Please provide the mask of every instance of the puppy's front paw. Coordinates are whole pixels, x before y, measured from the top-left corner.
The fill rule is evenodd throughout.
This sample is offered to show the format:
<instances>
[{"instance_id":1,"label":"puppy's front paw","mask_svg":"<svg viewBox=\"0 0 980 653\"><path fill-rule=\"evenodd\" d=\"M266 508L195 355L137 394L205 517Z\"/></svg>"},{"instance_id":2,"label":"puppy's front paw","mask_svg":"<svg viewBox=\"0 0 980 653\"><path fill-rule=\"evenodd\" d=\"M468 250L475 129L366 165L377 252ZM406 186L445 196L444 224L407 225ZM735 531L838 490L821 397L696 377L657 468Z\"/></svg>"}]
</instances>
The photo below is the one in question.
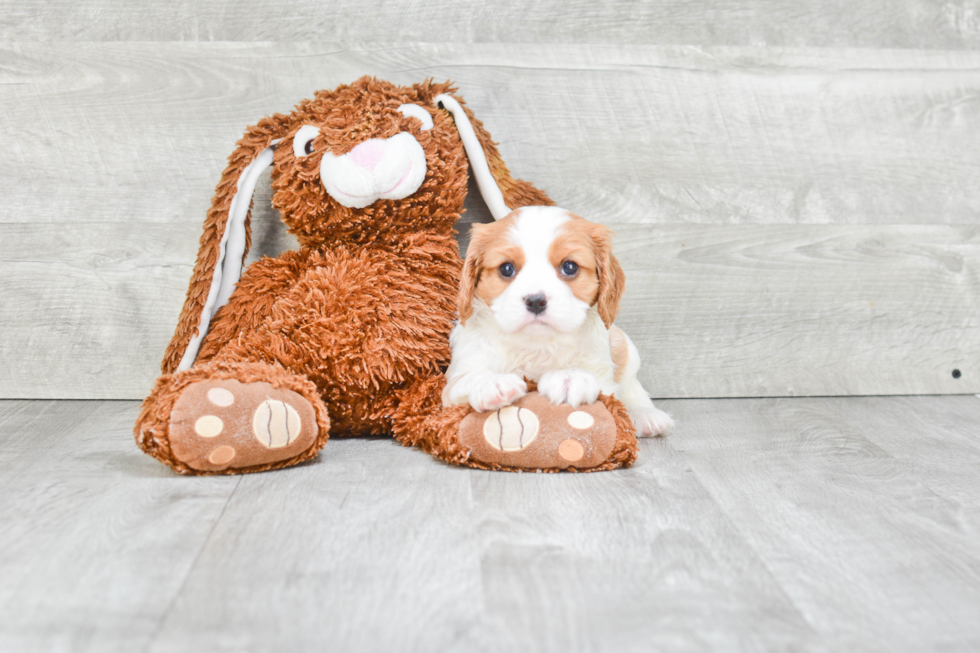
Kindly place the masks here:
<instances>
[{"instance_id":1,"label":"puppy's front paw","mask_svg":"<svg viewBox=\"0 0 980 653\"><path fill-rule=\"evenodd\" d=\"M665 433L674 426L674 421L668 414L656 408L651 407L634 410L629 413L630 417L633 422L638 437L652 437Z\"/></svg>"},{"instance_id":2,"label":"puppy's front paw","mask_svg":"<svg viewBox=\"0 0 980 653\"><path fill-rule=\"evenodd\" d=\"M489 373L473 380L467 389L468 401L475 411L481 412L498 409L509 405L527 394L527 386L523 379L515 374L505 374Z\"/></svg>"},{"instance_id":3,"label":"puppy's front paw","mask_svg":"<svg viewBox=\"0 0 980 653\"><path fill-rule=\"evenodd\" d=\"M556 370L545 373L538 382L538 392L547 397L555 404L568 404L575 408L581 405L595 402L600 392L600 385L595 376L584 370L577 368L571 368L563 370Z\"/></svg>"}]
</instances>

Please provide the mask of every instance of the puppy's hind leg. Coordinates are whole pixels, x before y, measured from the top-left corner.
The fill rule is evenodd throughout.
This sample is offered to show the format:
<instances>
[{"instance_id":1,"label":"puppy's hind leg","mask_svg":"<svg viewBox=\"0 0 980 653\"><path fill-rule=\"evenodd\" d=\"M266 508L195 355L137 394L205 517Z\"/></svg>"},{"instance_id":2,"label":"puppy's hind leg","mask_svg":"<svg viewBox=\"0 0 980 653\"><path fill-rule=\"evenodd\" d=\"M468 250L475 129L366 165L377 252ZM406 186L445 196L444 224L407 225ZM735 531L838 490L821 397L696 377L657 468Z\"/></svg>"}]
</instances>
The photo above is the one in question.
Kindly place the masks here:
<instances>
[{"instance_id":1,"label":"puppy's hind leg","mask_svg":"<svg viewBox=\"0 0 980 653\"><path fill-rule=\"evenodd\" d=\"M670 415L656 408L647 392L637 378L640 365L639 354L635 346L626 334L614 326L610 331L611 343L617 366L616 374L619 379L619 389L615 395L628 410L638 437L651 437L661 435L673 428L675 422Z\"/></svg>"}]
</instances>

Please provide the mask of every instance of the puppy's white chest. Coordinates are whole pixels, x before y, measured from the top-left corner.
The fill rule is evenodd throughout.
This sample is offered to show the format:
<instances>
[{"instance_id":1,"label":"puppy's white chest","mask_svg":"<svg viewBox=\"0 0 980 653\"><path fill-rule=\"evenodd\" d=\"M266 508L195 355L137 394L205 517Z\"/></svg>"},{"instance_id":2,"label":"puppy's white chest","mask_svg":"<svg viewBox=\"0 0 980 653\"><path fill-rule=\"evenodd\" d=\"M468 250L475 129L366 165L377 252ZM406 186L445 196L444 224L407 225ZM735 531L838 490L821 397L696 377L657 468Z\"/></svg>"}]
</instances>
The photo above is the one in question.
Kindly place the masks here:
<instances>
[{"instance_id":1,"label":"puppy's white chest","mask_svg":"<svg viewBox=\"0 0 980 653\"><path fill-rule=\"evenodd\" d=\"M549 372L576 368L588 371L598 379L605 392L613 392L614 386L610 355L607 345L594 333L562 334L558 337L550 337L538 339L523 337L513 338L509 337L496 348L502 373L514 373L536 381Z\"/></svg>"},{"instance_id":2,"label":"puppy's white chest","mask_svg":"<svg viewBox=\"0 0 980 653\"><path fill-rule=\"evenodd\" d=\"M564 343L550 342L545 344L539 343L522 343L518 346L504 347L504 360L502 361L508 372L521 373L533 380L538 380L540 376L549 371L574 367L581 367L580 352L574 343Z\"/></svg>"}]
</instances>

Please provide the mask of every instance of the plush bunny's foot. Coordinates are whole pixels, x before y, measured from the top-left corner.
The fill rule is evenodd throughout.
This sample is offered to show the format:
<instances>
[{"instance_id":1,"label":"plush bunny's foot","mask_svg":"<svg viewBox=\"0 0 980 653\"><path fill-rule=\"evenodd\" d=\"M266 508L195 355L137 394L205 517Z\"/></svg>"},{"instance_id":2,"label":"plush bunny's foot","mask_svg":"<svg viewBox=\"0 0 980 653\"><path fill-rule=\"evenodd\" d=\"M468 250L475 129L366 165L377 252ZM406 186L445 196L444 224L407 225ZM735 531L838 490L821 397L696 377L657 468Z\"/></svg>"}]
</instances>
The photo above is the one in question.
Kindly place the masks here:
<instances>
[{"instance_id":1,"label":"plush bunny's foot","mask_svg":"<svg viewBox=\"0 0 980 653\"><path fill-rule=\"evenodd\" d=\"M557 405L538 393L533 380L527 384L529 393L508 406L483 412L475 412L469 404L444 406L442 396L446 379L441 375L419 380L405 389L393 417L394 435L403 445L416 446L449 463L486 470L559 472L564 471L594 472L630 466L636 460L637 446L634 426L624 405L613 396L599 395L598 401L574 408L567 404Z\"/></svg>"},{"instance_id":2,"label":"plush bunny's foot","mask_svg":"<svg viewBox=\"0 0 980 653\"><path fill-rule=\"evenodd\" d=\"M574 408L566 404L555 405L545 396L533 392L506 407L482 413L472 412L459 425L459 445L468 452L468 463L497 469L554 471L570 469L580 470L607 469L629 464L633 459L619 461L613 454L622 448L617 421L603 402L599 401ZM631 439L631 433L627 433L627 440Z\"/></svg>"},{"instance_id":3,"label":"plush bunny's foot","mask_svg":"<svg viewBox=\"0 0 980 653\"><path fill-rule=\"evenodd\" d=\"M179 472L187 474L228 474L261 471L292 465L315 456L327 441L330 421L312 383L277 366L246 362L225 364L209 364L173 375L162 376L144 404L134 432L141 448Z\"/></svg>"},{"instance_id":4,"label":"plush bunny's foot","mask_svg":"<svg viewBox=\"0 0 980 653\"><path fill-rule=\"evenodd\" d=\"M291 458L309 448L316 440L317 428L314 410L310 403L292 390L274 388L266 382L242 383L234 379L194 382L181 393L171 414L170 443L174 457L196 470L210 472L267 465Z\"/></svg>"}]
</instances>

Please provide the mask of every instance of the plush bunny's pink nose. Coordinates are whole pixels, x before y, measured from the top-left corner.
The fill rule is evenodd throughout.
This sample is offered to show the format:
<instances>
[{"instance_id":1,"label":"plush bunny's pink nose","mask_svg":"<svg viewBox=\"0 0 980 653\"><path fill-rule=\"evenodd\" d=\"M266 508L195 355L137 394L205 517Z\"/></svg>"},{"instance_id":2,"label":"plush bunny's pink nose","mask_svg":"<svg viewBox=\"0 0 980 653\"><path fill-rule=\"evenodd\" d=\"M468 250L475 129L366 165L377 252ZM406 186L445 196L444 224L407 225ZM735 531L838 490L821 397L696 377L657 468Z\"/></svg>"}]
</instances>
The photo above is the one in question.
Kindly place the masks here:
<instances>
[{"instance_id":1,"label":"plush bunny's pink nose","mask_svg":"<svg viewBox=\"0 0 980 653\"><path fill-rule=\"evenodd\" d=\"M366 169L372 171L384 156L385 148L384 140L376 139L371 139L358 144L349 154L351 160L358 166Z\"/></svg>"}]
</instances>

